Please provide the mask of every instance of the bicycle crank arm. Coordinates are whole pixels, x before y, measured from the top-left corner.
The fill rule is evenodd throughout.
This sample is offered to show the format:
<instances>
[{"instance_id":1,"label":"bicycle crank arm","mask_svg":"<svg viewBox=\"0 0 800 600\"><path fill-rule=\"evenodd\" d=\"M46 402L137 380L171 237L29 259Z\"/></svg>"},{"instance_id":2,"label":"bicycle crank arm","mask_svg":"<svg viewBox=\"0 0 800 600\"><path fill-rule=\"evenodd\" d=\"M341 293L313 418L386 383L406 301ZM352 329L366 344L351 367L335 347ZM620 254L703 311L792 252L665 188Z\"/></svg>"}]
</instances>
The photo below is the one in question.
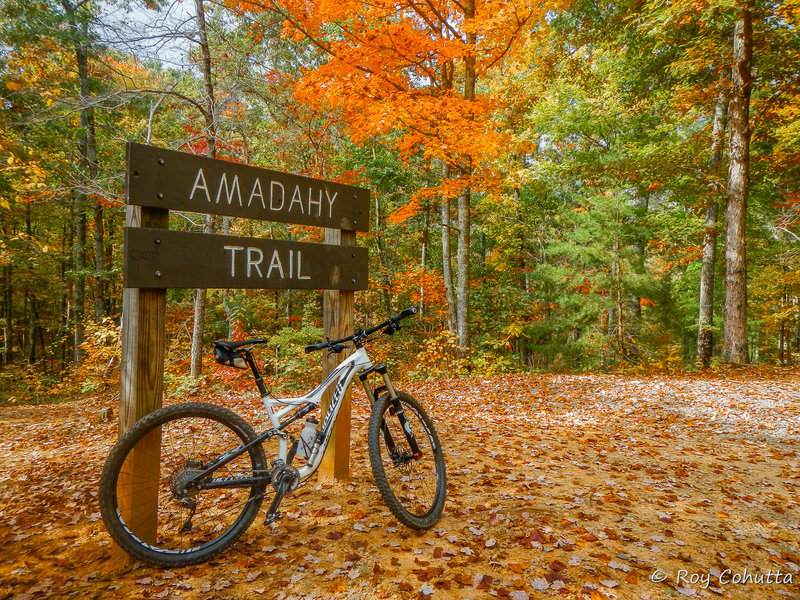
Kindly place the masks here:
<instances>
[{"instance_id":1,"label":"bicycle crank arm","mask_svg":"<svg viewBox=\"0 0 800 600\"><path fill-rule=\"evenodd\" d=\"M275 495L269 508L264 524L268 525L280 519L282 516L278 509L280 504L291 485L294 479L293 475L291 473L283 472L280 477L280 480L277 486Z\"/></svg>"}]
</instances>

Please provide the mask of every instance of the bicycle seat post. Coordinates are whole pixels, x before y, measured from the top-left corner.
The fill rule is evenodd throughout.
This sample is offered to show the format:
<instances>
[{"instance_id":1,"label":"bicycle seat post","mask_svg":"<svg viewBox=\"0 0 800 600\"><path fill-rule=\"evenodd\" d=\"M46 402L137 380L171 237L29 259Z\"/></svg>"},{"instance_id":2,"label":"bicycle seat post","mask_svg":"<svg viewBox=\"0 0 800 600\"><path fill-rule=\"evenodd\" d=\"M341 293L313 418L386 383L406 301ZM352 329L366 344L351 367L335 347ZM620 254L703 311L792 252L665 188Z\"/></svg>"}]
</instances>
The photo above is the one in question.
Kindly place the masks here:
<instances>
[{"instance_id":1,"label":"bicycle seat post","mask_svg":"<svg viewBox=\"0 0 800 600\"><path fill-rule=\"evenodd\" d=\"M256 385L262 398L270 395L264 383L260 372L250 350L243 350L242 353L253 374Z\"/></svg>"}]
</instances>

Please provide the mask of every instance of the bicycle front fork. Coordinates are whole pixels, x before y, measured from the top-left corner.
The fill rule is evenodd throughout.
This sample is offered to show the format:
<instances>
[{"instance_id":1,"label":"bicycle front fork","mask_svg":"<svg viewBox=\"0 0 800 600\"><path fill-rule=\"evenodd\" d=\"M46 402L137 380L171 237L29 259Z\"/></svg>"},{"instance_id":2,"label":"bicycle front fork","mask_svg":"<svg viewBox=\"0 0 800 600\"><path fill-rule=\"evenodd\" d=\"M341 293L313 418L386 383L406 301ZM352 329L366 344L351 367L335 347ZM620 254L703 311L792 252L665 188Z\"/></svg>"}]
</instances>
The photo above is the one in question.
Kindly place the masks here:
<instances>
[{"instance_id":1,"label":"bicycle front fork","mask_svg":"<svg viewBox=\"0 0 800 600\"><path fill-rule=\"evenodd\" d=\"M397 416L414 459L419 459L422 453L412 431L404 409L388 375L387 366L380 364L366 371L360 375L360 379L370 403L373 408L377 398L384 390L392 401L392 406L389 411L392 416ZM381 424L381 428L387 448L393 457L396 453L396 444L384 419ZM373 371L378 373L383 377L384 385L371 390L367 384L367 377Z\"/></svg>"}]
</instances>

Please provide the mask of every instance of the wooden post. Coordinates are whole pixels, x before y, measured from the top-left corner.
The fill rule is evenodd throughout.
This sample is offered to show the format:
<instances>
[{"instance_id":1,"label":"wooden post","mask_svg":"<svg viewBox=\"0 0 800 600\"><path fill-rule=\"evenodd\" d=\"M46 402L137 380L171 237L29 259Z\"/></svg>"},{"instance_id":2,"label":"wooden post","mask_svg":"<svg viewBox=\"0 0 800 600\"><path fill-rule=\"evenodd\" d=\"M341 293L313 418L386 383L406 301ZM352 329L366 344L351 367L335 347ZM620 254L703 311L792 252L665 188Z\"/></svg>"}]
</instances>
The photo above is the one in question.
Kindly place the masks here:
<instances>
[{"instance_id":1,"label":"wooden post","mask_svg":"<svg viewBox=\"0 0 800 600\"><path fill-rule=\"evenodd\" d=\"M119 435L124 434L135 422L162 405L165 344L166 289L123 288L121 380L119 422ZM160 431L156 430L140 442L123 465L118 484L118 495L120 510L127 525L143 540L155 542L157 522L157 498L160 456ZM132 227L167 228L169 211L165 209L127 205L126 210L126 225Z\"/></svg>"},{"instance_id":2,"label":"wooden post","mask_svg":"<svg viewBox=\"0 0 800 600\"><path fill-rule=\"evenodd\" d=\"M351 397L348 389L342 402L329 444L320 466L320 472L323 476L340 480L348 480L350 476ZM324 335L331 339L338 339L354 333L354 291L323 290L323 321ZM326 228L325 240L326 244L338 244L344 246L356 246L356 232ZM323 379L333 371L346 354L329 354L323 353ZM321 414L325 414L331 399L332 393L330 387L321 400Z\"/></svg>"}]
</instances>

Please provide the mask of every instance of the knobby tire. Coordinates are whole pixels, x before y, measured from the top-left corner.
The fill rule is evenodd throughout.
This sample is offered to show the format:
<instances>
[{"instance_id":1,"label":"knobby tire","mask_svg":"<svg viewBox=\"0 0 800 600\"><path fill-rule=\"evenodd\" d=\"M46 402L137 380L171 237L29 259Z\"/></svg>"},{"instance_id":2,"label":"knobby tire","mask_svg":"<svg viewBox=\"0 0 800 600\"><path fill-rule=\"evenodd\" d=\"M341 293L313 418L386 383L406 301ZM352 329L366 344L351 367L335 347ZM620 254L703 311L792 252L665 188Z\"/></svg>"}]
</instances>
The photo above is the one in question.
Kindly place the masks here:
<instances>
[{"instance_id":1,"label":"knobby tire","mask_svg":"<svg viewBox=\"0 0 800 600\"><path fill-rule=\"evenodd\" d=\"M116 543L134 557L146 562L166 567L179 567L203 562L226 549L242 535L257 515L266 490L266 478L249 487L206 489L192 488L178 496L174 490L183 488L182 483L215 458L255 438L256 433L242 418L224 407L203 403L184 403L156 410L139 421L121 437L108 456L101 476L99 492L101 514L108 531ZM266 472L266 459L262 446L257 444L213 473L213 477L246 477L263 476ZM157 488L151 485L147 508L139 508L139 514L149 513L155 505L157 518L155 536L151 526L137 529L134 516L127 524L122 514L135 514L137 502L148 502L148 490L141 483L136 494L129 493L131 481L144 471L152 473L156 468L159 472ZM153 444L153 435L158 436L159 451L157 455L135 451L137 443L149 436L148 444Z\"/></svg>"},{"instance_id":2,"label":"knobby tire","mask_svg":"<svg viewBox=\"0 0 800 600\"><path fill-rule=\"evenodd\" d=\"M369 458L377 486L388 508L400 522L412 529L428 529L438 521L443 511L446 497L446 472L443 452L433 423L419 403L408 394L401 392L397 396L422 455L414 459L397 414L392 414L395 403L387 394L380 397L373 406L368 431ZM390 443L395 446L393 450L388 447Z\"/></svg>"}]
</instances>

